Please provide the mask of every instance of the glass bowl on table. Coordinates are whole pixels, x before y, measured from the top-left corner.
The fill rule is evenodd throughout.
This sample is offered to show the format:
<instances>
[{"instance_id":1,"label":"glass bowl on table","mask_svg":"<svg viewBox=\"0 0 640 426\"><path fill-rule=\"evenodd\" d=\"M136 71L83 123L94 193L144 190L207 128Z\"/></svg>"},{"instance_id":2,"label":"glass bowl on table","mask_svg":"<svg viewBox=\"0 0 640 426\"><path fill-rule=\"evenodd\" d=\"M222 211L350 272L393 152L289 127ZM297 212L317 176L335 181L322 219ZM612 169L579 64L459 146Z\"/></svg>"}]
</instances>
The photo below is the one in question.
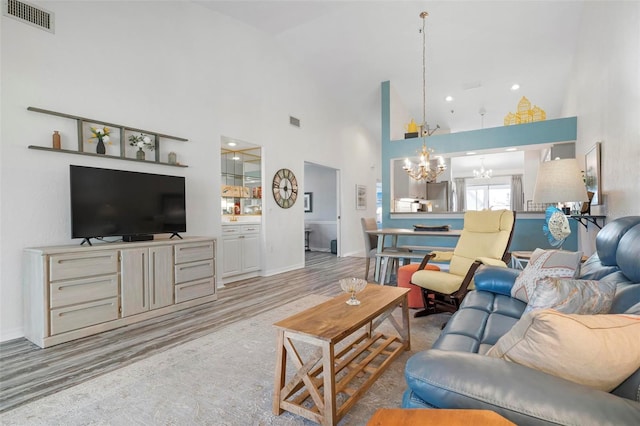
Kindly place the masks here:
<instances>
[{"instance_id":1,"label":"glass bowl on table","mask_svg":"<svg viewBox=\"0 0 640 426\"><path fill-rule=\"evenodd\" d=\"M350 305L359 305L361 302L356 298L355 294L363 290L367 284L366 280L358 278L345 278L338 280L342 290L346 292L351 294L350 298L346 303Z\"/></svg>"}]
</instances>

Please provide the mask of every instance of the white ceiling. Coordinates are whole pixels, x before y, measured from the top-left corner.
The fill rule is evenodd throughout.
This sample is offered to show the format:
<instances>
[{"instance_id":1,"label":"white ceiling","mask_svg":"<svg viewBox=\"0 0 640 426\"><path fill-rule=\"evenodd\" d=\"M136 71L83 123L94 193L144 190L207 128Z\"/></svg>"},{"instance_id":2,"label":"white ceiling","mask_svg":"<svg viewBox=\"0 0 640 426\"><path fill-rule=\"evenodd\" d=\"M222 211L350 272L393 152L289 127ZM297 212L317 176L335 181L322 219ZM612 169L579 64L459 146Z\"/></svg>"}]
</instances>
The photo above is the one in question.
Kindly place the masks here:
<instances>
[{"instance_id":1,"label":"white ceiling","mask_svg":"<svg viewBox=\"0 0 640 426\"><path fill-rule=\"evenodd\" d=\"M422 40L420 11L428 11L427 26L427 122L455 132L503 125L503 117L515 109L522 95L546 111L547 119L560 118L576 43L583 1L390 1L317 1L309 0L287 1L224 1L204 0L198 2L210 9L254 27L273 37L292 58L299 61L336 101L362 113L361 119L378 136L380 129L380 82L388 80L418 123L422 119ZM516 93L509 89L515 82L522 86ZM448 94L455 98L451 104L443 100Z\"/></svg>"}]
</instances>

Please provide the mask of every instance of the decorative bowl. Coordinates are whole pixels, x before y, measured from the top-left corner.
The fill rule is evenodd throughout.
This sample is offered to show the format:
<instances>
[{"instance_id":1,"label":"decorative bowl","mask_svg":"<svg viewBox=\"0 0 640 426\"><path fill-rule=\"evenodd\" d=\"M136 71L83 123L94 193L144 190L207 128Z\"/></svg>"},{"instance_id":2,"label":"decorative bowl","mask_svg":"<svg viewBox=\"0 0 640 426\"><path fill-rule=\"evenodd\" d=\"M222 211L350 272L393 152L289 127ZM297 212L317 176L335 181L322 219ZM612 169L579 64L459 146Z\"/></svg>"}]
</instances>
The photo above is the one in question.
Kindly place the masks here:
<instances>
[{"instance_id":1,"label":"decorative bowl","mask_svg":"<svg viewBox=\"0 0 640 426\"><path fill-rule=\"evenodd\" d=\"M346 303L350 305L359 305L360 301L355 298L355 293L359 292L363 290L367 284L366 280L358 278L346 278L338 280L342 290L346 292L351 294L351 297Z\"/></svg>"}]
</instances>

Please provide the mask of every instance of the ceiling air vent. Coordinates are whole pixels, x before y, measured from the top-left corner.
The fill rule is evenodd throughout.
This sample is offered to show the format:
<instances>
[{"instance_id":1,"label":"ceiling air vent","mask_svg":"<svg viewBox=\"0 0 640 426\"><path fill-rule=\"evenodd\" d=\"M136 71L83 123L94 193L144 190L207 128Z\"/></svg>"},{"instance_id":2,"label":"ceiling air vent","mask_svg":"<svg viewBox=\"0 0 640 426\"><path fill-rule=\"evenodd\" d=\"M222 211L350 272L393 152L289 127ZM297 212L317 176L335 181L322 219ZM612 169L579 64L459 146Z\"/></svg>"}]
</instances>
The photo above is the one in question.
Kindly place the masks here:
<instances>
[{"instance_id":1,"label":"ceiling air vent","mask_svg":"<svg viewBox=\"0 0 640 426\"><path fill-rule=\"evenodd\" d=\"M290 116L290 124L296 127L300 128L300 119L296 118L297 117Z\"/></svg>"},{"instance_id":2,"label":"ceiling air vent","mask_svg":"<svg viewBox=\"0 0 640 426\"><path fill-rule=\"evenodd\" d=\"M15 0L3 0L3 15L16 19L20 21L49 32L54 33L54 14L46 10L24 2Z\"/></svg>"}]
</instances>

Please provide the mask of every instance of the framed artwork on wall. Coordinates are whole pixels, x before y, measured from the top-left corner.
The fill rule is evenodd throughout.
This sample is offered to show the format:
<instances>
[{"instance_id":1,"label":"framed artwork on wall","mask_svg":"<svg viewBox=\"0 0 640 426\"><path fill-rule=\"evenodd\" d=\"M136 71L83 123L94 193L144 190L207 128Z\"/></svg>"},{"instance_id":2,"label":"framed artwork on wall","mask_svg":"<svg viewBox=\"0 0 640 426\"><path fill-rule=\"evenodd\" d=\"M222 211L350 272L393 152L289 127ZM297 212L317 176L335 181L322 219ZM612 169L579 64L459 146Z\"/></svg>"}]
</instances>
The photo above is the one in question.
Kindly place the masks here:
<instances>
[{"instance_id":1,"label":"framed artwork on wall","mask_svg":"<svg viewBox=\"0 0 640 426\"><path fill-rule=\"evenodd\" d=\"M364 185L358 185L357 183L356 188L356 209L361 210L366 209L366 186Z\"/></svg>"},{"instance_id":2,"label":"framed artwork on wall","mask_svg":"<svg viewBox=\"0 0 640 426\"><path fill-rule=\"evenodd\" d=\"M312 210L313 196L311 192L305 192L304 195L304 211L305 213L310 212L314 211Z\"/></svg>"},{"instance_id":3,"label":"framed artwork on wall","mask_svg":"<svg viewBox=\"0 0 640 426\"><path fill-rule=\"evenodd\" d=\"M598 205L602 204L602 199L600 177L601 160L600 159L600 142L596 142L594 146L585 154L585 167L584 174L585 184L588 191L594 194L590 204L593 205Z\"/></svg>"}]
</instances>

